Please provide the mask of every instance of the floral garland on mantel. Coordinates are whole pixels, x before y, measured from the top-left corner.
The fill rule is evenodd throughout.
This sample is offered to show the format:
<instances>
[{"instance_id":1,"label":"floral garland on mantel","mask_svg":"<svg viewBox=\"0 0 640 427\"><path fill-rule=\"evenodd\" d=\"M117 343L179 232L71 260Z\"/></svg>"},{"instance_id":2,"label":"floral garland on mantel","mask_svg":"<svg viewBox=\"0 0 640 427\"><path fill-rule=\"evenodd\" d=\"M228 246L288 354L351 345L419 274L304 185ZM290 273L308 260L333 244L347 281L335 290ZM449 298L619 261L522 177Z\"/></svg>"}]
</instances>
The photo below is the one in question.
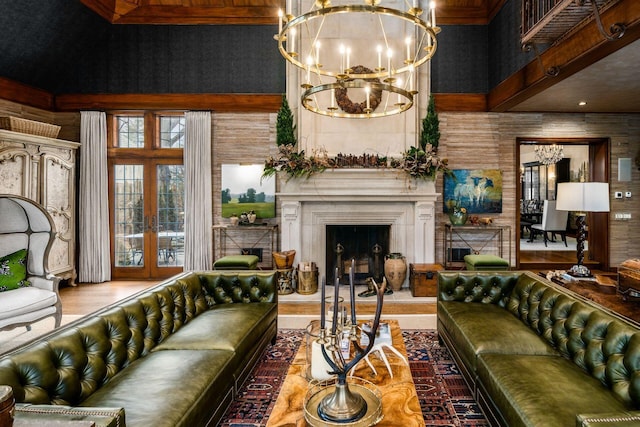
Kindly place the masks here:
<instances>
[{"instance_id":1,"label":"floral garland on mantel","mask_svg":"<svg viewBox=\"0 0 640 427\"><path fill-rule=\"evenodd\" d=\"M326 150L314 150L311 156L307 157L304 150L298 152L295 145L291 144L279 145L277 157L269 157L265 162L263 173L263 177L274 176L278 171L286 174L289 178L308 178L317 173L321 173L328 169L355 168L391 169L403 171L413 178L422 179L434 179L439 171L450 173L447 159L440 158L437 153L437 149L430 144L426 145L424 150L413 146L403 153L400 159L364 154L359 156L339 154L334 157L329 157Z\"/></svg>"}]
</instances>

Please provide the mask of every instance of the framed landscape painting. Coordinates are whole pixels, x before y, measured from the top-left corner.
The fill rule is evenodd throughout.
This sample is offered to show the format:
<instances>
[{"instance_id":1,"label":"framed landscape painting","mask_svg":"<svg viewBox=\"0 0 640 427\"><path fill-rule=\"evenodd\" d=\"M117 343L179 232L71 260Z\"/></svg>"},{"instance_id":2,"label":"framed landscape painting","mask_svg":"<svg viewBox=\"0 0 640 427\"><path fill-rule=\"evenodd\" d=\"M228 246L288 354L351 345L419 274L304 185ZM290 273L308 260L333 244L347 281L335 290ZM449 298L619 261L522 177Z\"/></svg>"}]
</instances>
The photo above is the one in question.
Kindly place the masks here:
<instances>
[{"instance_id":1,"label":"framed landscape painting","mask_svg":"<svg viewBox=\"0 0 640 427\"><path fill-rule=\"evenodd\" d=\"M463 207L466 208L468 213L478 214L493 213L502 213L502 171L498 169L460 169L458 170L452 170L451 176L444 174L444 212L448 214L453 206Z\"/></svg>"},{"instance_id":2,"label":"framed landscape painting","mask_svg":"<svg viewBox=\"0 0 640 427\"><path fill-rule=\"evenodd\" d=\"M223 164L221 172L221 193L222 218L228 218L233 214L240 215L244 212L254 211L258 219L269 218L274 218L276 213L275 198L275 176L267 177L262 179L264 164L243 165L237 164Z\"/></svg>"}]
</instances>

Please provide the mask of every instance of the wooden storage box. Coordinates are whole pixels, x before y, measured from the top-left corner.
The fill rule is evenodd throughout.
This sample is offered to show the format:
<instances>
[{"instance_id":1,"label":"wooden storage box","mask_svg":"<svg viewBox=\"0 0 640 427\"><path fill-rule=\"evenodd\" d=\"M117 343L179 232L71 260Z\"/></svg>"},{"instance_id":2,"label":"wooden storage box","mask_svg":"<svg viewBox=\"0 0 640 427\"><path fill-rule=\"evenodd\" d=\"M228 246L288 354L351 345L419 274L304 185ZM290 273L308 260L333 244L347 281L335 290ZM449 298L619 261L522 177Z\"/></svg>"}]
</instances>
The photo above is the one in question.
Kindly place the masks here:
<instances>
[{"instance_id":1,"label":"wooden storage box","mask_svg":"<svg viewBox=\"0 0 640 427\"><path fill-rule=\"evenodd\" d=\"M417 297L433 297L437 296L437 273L443 270L442 266L438 264L410 264L410 272L409 283L412 296Z\"/></svg>"},{"instance_id":2,"label":"wooden storage box","mask_svg":"<svg viewBox=\"0 0 640 427\"><path fill-rule=\"evenodd\" d=\"M640 299L640 260L631 259L623 262L618 268L618 292L622 297L624 301L630 300L636 300Z\"/></svg>"}]
</instances>

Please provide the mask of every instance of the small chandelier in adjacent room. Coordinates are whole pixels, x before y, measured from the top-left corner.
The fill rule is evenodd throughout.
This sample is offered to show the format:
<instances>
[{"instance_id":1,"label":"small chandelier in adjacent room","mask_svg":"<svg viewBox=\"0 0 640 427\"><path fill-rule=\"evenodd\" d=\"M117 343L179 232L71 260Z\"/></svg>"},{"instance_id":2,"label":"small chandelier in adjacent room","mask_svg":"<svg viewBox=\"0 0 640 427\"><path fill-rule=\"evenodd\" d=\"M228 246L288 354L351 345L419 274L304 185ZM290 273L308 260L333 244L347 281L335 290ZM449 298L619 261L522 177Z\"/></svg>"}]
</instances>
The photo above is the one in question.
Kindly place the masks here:
<instances>
[{"instance_id":1,"label":"small chandelier in adjacent room","mask_svg":"<svg viewBox=\"0 0 640 427\"><path fill-rule=\"evenodd\" d=\"M279 11L279 31L275 38L282 56L301 71L302 104L308 111L332 117L363 118L382 117L404 112L411 108L417 93L418 69L434 55L437 45L436 35L441 31L436 25L435 2L430 0L426 12L421 9L417 0L406 11L380 5L380 0L364 0L364 4L349 4L333 5L330 0L311 0L310 10L297 16L292 15L291 0L287 0L286 13ZM383 0L401 4L402 0ZM299 4L304 5L308 0L301 0Z\"/></svg>"},{"instance_id":2,"label":"small chandelier in adjacent room","mask_svg":"<svg viewBox=\"0 0 640 427\"><path fill-rule=\"evenodd\" d=\"M536 157L539 162L545 165L550 165L556 163L564 158L563 147L562 145L550 144L552 145L538 145L534 148Z\"/></svg>"}]
</instances>

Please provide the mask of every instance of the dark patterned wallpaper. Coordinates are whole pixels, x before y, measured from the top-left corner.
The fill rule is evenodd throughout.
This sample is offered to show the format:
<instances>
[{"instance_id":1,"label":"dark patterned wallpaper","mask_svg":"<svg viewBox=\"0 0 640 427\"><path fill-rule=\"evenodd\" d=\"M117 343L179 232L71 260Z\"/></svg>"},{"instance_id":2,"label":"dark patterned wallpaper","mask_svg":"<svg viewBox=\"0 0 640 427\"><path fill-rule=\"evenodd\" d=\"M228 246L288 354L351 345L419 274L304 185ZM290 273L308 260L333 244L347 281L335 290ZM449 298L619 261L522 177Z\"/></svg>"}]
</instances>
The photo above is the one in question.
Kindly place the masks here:
<instances>
[{"instance_id":1,"label":"dark patterned wallpaper","mask_svg":"<svg viewBox=\"0 0 640 427\"><path fill-rule=\"evenodd\" d=\"M5 77L56 93L283 93L285 89L285 66L272 37L276 26L111 25L76 0L30 0L12 1L4 0L0 26L6 36L0 42L0 76ZM485 93L532 59L531 54L522 53L519 42L519 1L509 0L490 25L444 25L438 39L439 46L432 63L432 90L436 93Z\"/></svg>"},{"instance_id":2,"label":"dark patterned wallpaper","mask_svg":"<svg viewBox=\"0 0 640 427\"><path fill-rule=\"evenodd\" d=\"M484 93L488 92L487 83L488 67L487 26L468 26L456 25L454 26L442 26L442 30L438 37L438 48L431 62L432 78L432 92L437 93Z\"/></svg>"}]
</instances>

